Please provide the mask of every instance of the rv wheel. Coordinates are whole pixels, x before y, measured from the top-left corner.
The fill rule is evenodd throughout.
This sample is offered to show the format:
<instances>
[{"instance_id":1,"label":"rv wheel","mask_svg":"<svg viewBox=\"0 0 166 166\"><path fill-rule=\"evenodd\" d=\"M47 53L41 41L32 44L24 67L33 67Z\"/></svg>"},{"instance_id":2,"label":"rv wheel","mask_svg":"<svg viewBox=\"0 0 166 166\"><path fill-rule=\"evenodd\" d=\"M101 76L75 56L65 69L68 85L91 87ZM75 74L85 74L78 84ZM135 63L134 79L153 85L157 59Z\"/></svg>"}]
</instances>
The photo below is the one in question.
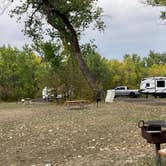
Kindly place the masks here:
<instances>
[{"instance_id":1,"label":"rv wheel","mask_svg":"<svg viewBox=\"0 0 166 166\"><path fill-rule=\"evenodd\" d=\"M133 92L132 91L129 95L130 97L135 98L136 96L137 95Z\"/></svg>"},{"instance_id":2,"label":"rv wheel","mask_svg":"<svg viewBox=\"0 0 166 166\"><path fill-rule=\"evenodd\" d=\"M161 98L165 98L166 96L166 94L160 94L159 97Z\"/></svg>"}]
</instances>

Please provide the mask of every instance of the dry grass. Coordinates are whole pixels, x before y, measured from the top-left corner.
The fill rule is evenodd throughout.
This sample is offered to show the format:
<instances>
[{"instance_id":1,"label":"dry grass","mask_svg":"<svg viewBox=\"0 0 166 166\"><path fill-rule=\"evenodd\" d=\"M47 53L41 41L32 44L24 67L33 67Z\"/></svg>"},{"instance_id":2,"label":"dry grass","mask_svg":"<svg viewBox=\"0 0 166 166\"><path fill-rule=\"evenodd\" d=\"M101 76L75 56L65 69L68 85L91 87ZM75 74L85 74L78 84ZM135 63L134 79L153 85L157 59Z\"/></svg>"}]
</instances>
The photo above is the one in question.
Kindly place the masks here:
<instances>
[{"instance_id":1,"label":"dry grass","mask_svg":"<svg viewBox=\"0 0 166 166\"><path fill-rule=\"evenodd\" d=\"M154 163L152 158L155 154L154 149L154 145L147 144L145 140L141 136L140 130L137 126L138 121L141 119L162 119L166 120L166 100L162 100L156 99L156 106L154 103L155 101L150 102L150 100L142 99L139 101L132 100L122 101L118 100L111 104L100 104L98 109L95 104L89 105L87 109L81 110L75 110L67 111L65 107L61 105L51 104L44 104L36 103L32 105L26 105L11 103L0 103L0 166L37 166L50 165L67 166L148 166L152 166Z\"/></svg>"}]
</instances>

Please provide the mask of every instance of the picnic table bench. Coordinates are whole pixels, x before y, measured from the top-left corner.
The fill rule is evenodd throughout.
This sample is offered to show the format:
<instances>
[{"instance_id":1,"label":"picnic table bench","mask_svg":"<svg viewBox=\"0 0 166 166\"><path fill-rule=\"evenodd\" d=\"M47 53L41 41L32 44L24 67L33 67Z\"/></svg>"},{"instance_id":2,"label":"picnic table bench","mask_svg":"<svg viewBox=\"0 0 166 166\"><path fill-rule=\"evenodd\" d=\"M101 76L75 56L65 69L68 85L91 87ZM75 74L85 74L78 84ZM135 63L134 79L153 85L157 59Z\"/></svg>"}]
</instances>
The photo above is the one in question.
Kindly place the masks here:
<instances>
[{"instance_id":1,"label":"picnic table bench","mask_svg":"<svg viewBox=\"0 0 166 166\"><path fill-rule=\"evenodd\" d=\"M87 100L72 100L70 101L66 101L65 104L66 105L68 110L75 109L83 109L87 108L87 104L91 103Z\"/></svg>"}]
</instances>

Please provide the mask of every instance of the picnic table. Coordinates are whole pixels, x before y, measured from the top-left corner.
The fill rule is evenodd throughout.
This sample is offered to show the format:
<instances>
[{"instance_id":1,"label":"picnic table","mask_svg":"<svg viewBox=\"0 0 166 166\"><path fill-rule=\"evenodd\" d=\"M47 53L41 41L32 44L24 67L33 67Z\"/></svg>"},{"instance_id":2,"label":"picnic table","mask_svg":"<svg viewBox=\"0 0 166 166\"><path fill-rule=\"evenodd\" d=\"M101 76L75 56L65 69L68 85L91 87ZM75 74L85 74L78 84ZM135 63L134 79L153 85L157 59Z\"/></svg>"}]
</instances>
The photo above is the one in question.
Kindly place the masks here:
<instances>
[{"instance_id":1,"label":"picnic table","mask_svg":"<svg viewBox=\"0 0 166 166\"><path fill-rule=\"evenodd\" d=\"M65 104L66 105L68 110L75 109L83 109L87 108L87 104L91 103L87 100L69 100L71 101L66 101Z\"/></svg>"}]
</instances>

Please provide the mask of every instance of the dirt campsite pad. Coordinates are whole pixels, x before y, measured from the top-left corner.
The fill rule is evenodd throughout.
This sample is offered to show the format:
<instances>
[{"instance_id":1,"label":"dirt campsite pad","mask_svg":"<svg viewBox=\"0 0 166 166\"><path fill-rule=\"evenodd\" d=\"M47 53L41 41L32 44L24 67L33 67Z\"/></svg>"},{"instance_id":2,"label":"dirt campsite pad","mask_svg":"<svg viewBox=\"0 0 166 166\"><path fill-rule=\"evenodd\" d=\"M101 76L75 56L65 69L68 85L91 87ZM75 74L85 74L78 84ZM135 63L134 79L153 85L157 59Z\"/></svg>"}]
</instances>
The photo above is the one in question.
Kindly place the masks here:
<instances>
[{"instance_id":1,"label":"dirt campsite pad","mask_svg":"<svg viewBox=\"0 0 166 166\"><path fill-rule=\"evenodd\" d=\"M3 166L81 166L144 166L152 165L155 154L153 145L148 144L141 136L140 130L137 126L138 121L142 119L146 120L151 119L161 119L166 120L166 106L162 103L166 103L166 99L156 99L157 104L150 105L150 99L143 102L137 102L129 99L126 101L116 99L115 103L107 104L100 104L98 109L95 104L90 104L87 109L67 111L64 105L36 103L28 105L12 103L0 103L0 165Z\"/></svg>"}]
</instances>

